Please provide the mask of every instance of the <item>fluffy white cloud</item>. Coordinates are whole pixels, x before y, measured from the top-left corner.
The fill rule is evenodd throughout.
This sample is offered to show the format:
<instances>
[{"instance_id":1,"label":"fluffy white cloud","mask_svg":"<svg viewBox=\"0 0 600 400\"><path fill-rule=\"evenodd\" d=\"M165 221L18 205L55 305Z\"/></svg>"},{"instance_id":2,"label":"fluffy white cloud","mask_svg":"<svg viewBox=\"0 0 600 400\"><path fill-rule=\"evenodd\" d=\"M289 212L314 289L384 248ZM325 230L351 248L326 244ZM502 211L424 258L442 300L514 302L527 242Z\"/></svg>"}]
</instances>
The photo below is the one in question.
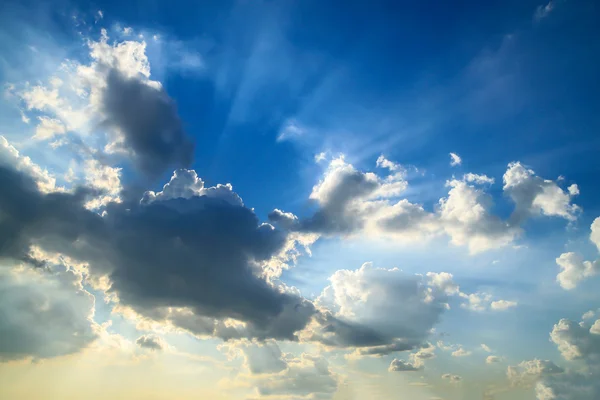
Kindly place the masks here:
<instances>
[{"instance_id":1,"label":"fluffy white cloud","mask_svg":"<svg viewBox=\"0 0 600 400\"><path fill-rule=\"evenodd\" d=\"M198 177L196 171L184 169L177 169L173 174L169 182L163 186L163 190L159 192L149 191L145 192L141 202L143 204L149 204L156 201L163 201L173 199L188 199L195 196L204 196L222 200L234 206L243 206L242 200L233 190L231 184L219 184L216 186L206 188L202 179Z\"/></svg>"},{"instance_id":2,"label":"fluffy white cloud","mask_svg":"<svg viewBox=\"0 0 600 400\"><path fill-rule=\"evenodd\" d=\"M516 301L501 300L493 301L492 299L492 295L488 293L484 293L480 292L468 294L466 293L460 292L459 295L468 301L460 306L464 308L474 311L480 312L489 310L494 311L504 311L517 305Z\"/></svg>"},{"instance_id":3,"label":"fluffy white cloud","mask_svg":"<svg viewBox=\"0 0 600 400\"><path fill-rule=\"evenodd\" d=\"M572 221L576 219L580 209L577 205L571 203L572 199L579 191L576 185L570 188L566 191L559 187L555 181L544 179L536 175L534 171L527 168L518 162L514 162L509 165L503 177L504 185L504 190L513 200L515 204L515 210L511 218L513 223L519 223L529 216L543 215L560 217Z\"/></svg>"},{"instance_id":4,"label":"fluffy white cloud","mask_svg":"<svg viewBox=\"0 0 600 400\"><path fill-rule=\"evenodd\" d=\"M574 289L579 283L587 278L597 275L600 271L600 258L593 261L584 260L580 254L572 252L568 252L560 255L556 260L557 265L561 268L561 273L560 271L556 278L560 286L567 290ZM591 225L590 241L600 250L600 218L596 218Z\"/></svg>"},{"instance_id":5,"label":"fluffy white cloud","mask_svg":"<svg viewBox=\"0 0 600 400\"><path fill-rule=\"evenodd\" d=\"M496 301L493 301L489 307L493 310L503 311L513 307L517 306L517 302L515 301L500 300Z\"/></svg>"},{"instance_id":6,"label":"fluffy white cloud","mask_svg":"<svg viewBox=\"0 0 600 400\"><path fill-rule=\"evenodd\" d=\"M466 350L462 347L460 347L460 348L453 352L452 351L452 356L455 357L464 357L469 356L473 353L470 351Z\"/></svg>"}]
</instances>

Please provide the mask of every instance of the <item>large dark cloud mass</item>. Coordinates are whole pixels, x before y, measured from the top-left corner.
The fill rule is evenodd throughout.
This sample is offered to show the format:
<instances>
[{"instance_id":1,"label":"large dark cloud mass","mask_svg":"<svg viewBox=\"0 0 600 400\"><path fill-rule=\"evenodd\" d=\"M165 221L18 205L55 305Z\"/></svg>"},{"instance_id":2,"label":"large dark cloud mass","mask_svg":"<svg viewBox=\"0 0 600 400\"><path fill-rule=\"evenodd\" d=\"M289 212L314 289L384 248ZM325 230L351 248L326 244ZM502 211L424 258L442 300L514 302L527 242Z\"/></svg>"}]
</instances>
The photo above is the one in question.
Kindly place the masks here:
<instances>
[{"instance_id":1,"label":"large dark cloud mass","mask_svg":"<svg viewBox=\"0 0 600 400\"><path fill-rule=\"evenodd\" d=\"M58 252L88 263L92 274L98 276L107 275L112 283L111 291L117 294L122 305L130 307L142 315L159 318L167 307L186 308L196 317L219 319L233 318L248 323L244 331L228 332L222 324L215 323L221 329L215 333L224 338L249 336L263 338L272 337L294 339L294 332L304 327L315 310L311 304L270 284L260 276L260 265L278 253L286 243L287 235L267 224L261 224L252 210L223 200L217 197L199 196L169 199L127 208L120 204L111 204L102 217L82 207L90 192L83 189L70 193L41 194L32 179L7 167L0 167L0 184L3 189L0 198L0 257L28 261L30 245L38 245L48 251Z\"/></svg>"},{"instance_id":2,"label":"large dark cloud mass","mask_svg":"<svg viewBox=\"0 0 600 400\"><path fill-rule=\"evenodd\" d=\"M117 129L124 139L123 146L132 153L135 161L140 169L151 176L161 173L169 166L187 167L191 163L193 154L193 144L186 135L176 110L175 104L163 89L152 86L137 78L128 78L116 69L111 69L106 79L106 86L102 98L102 111L105 116L107 124Z\"/></svg>"}]
</instances>

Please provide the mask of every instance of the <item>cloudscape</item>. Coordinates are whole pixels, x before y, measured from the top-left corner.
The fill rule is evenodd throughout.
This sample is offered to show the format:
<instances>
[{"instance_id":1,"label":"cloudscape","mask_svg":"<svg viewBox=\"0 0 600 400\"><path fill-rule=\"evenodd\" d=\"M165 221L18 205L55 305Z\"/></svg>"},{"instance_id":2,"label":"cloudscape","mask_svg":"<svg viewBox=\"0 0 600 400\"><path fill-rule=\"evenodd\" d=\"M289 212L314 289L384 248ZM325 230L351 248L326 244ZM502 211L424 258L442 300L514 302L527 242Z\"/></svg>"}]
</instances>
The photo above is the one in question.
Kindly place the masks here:
<instances>
[{"instance_id":1,"label":"cloudscape","mask_svg":"<svg viewBox=\"0 0 600 400\"><path fill-rule=\"evenodd\" d=\"M511 1L306 1L96 2L7 0L0 9L0 396L8 400L100 399L333 400L600 400L600 160L599 3L589 0Z\"/></svg>"}]
</instances>

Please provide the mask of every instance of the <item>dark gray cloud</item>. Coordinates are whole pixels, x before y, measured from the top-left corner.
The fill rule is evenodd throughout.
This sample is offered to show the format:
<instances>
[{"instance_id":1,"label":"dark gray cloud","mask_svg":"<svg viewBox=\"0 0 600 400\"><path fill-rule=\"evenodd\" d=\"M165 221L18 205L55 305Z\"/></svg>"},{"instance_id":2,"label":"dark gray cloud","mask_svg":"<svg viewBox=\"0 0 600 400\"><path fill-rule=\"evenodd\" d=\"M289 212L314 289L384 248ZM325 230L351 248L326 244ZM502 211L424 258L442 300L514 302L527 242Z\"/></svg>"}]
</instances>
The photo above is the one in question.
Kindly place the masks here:
<instances>
[{"instance_id":1,"label":"dark gray cloud","mask_svg":"<svg viewBox=\"0 0 600 400\"><path fill-rule=\"evenodd\" d=\"M136 344L140 347L146 349L154 351L161 351L165 348L165 344L163 340L159 337L154 335L143 335L136 340Z\"/></svg>"},{"instance_id":2,"label":"dark gray cloud","mask_svg":"<svg viewBox=\"0 0 600 400\"><path fill-rule=\"evenodd\" d=\"M186 167L191 163L193 154L193 144L184 131L173 101L162 88L151 86L139 79L126 77L117 69L112 68L106 77L106 85L102 97L102 111L109 126L116 128L123 137L123 147L131 152L138 167L148 175L154 176L163 172L168 166Z\"/></svg>"},{"instance_id":3,"label":"dark gray cloud","mask_svg":"<svg viewBox=\"0 0 600 400\"><path fill-rule=\"evenodd\" d=\"M294 294L285 293L260 277L260 265L279 252L286 243L286 234L267 224L261 224L252 210L228 203L222 199L204 196L170 199L129 208L119 204L108 205L104 218L83 208L88 192L83 189L70 193L43 194L38 191L33 180L8 168L0 167L0 185L3 189L0 198L0 257L23 260L28 256L30 245L36 244L49 251L55 251L89 263L92 275L108 275L112 283L110 291L117 294L121 303L144 315L154 317L160 314L159 310L171 307L189 308L193 315L216 319L233 318L247 323L245 329L238 330L217 324L213 331L224 339L249 336L263 338L272 337L294 339L294 333L305 326L314 312L313 305Z\"/></svg>"}]
</instances>

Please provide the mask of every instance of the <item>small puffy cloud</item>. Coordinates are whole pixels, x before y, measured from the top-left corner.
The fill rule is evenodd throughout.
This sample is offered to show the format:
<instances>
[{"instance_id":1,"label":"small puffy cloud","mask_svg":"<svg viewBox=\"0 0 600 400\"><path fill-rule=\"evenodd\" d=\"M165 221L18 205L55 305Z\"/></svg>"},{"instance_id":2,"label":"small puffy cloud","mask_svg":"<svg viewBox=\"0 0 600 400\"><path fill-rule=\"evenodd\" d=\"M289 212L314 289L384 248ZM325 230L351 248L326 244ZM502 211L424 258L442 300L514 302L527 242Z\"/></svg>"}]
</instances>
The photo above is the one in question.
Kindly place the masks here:
<instances>
[{"instance_id":1,"label":"small puffy cloud","mask_svg":"<svg viewBox=\"0 0 600 400\"><path fill-rule=\"evenodd\" d=\"M492 295L488 293L484 293L480 292L469 294L461 292L459 295L468 301L460 306L473 311L481 312L490 310L493 311L504 311L517 305L517 302L513 301L503 300L492 301Z\"/></svg>"},{"instance_id":2,"label":"small puffy cloud","mask_svg":"<svg viewBox=\"0 0 600 400\"><path fill-rule=\"evenodd\" d=\"M462 347L451 353L453 357L464 357L469 356L473 353L470 351L466 350Z\"/></svg>"},{"instance_id":3,"label":"small puffy cloud","mask_svg":"<svg viewBox=\"0 0 600 400\"><path fill-rule=\"evenodd\" d=\"M517 306L517 302L515 301L500 300L496 301L493 301L489 307L493 310L499 311L503 311L513 307Z\"/></svg>"},{"instance_id":4,"label":"small puffy cloud","mask_svg":"<svg viewBox=\"0 0 600 400\"><path fill-rule=\"evenodd\" d=\"M580 254L572 252L568 252L560 255L556 260L557 265L562 269L557 276L557 281L564 289L569 290L574 289L582 280L597 275L600 271L600 258L593 261L584 260ZM596 218L591 225L590 241L600 250L600 218Z\"/></svg>"},{"instance_id":5,"label":"small puffy cloud","mask_svg":"<svg viewBox=\"0 0 600 400\"><path fill-rule=\"evenodd\" d=\"M453 166L457 166L462 164L462 160L460 156L455 153L449 153L450 159L450 165Z\"/></svg>"},{"instance_id":6,"label":"small puffy cloud","mask_svg":"<svg viewBox=\"0 0 600 400\"><path fill-rule=\"evenodd\" d=\"M491 364L500 363L502 360L502 358L498 356L492 355L486 357L486 364Z\"/></svg>"},{"instance_id":7,"label":"small puffy cloud","mask_svg":"<svg viewBox=\"0 0 600 400\"><path fill-rule=\"evenodd\" d=\"M149 204L153 202L177 199L189 199L196 196L197 197L204 196L224 201L235 206L243 206L242 200L233 190L231 184L219 184L214 187L205 188L203 180L198 177L196 171L184 169L177 169L173 174L168 183L163 186L163 190L159 192L148 191L144 193L141 204Z\"/></svg>"},{"instance_id":8,"label":"small puffy cloud","mask_svg":"<svg viewBox=\"0 0 600 400\"><path fill-rule=\"evenodd\" d=\"M421 368L415 366L409 362L406 362L402 360L398 359L393 359L389 366L388 371L393 372L414 371L419 371Z\"/></svg>"},{"instance_id":9,"label":"small puffy cloud","mask_svg":"<svg viewBox=\"0 0 600 400\"><path fill-rule=\"evenodd\" d=\"M491 353L493 352L491 348L485 344L481 344L481 348L486 352Z\"/></svg>"},{"instance_id":10,"label":"small puffy cloud","mask_svg":"<svg viewBox=\"0 0 600 400\"><path fill-rule=\"evenodd\" d=\"M161 351L168 347L165 341L161 337L154 335L143 335L137 339L135 343L141 348L153 351Z\"/></svg>"}]
</instances>

